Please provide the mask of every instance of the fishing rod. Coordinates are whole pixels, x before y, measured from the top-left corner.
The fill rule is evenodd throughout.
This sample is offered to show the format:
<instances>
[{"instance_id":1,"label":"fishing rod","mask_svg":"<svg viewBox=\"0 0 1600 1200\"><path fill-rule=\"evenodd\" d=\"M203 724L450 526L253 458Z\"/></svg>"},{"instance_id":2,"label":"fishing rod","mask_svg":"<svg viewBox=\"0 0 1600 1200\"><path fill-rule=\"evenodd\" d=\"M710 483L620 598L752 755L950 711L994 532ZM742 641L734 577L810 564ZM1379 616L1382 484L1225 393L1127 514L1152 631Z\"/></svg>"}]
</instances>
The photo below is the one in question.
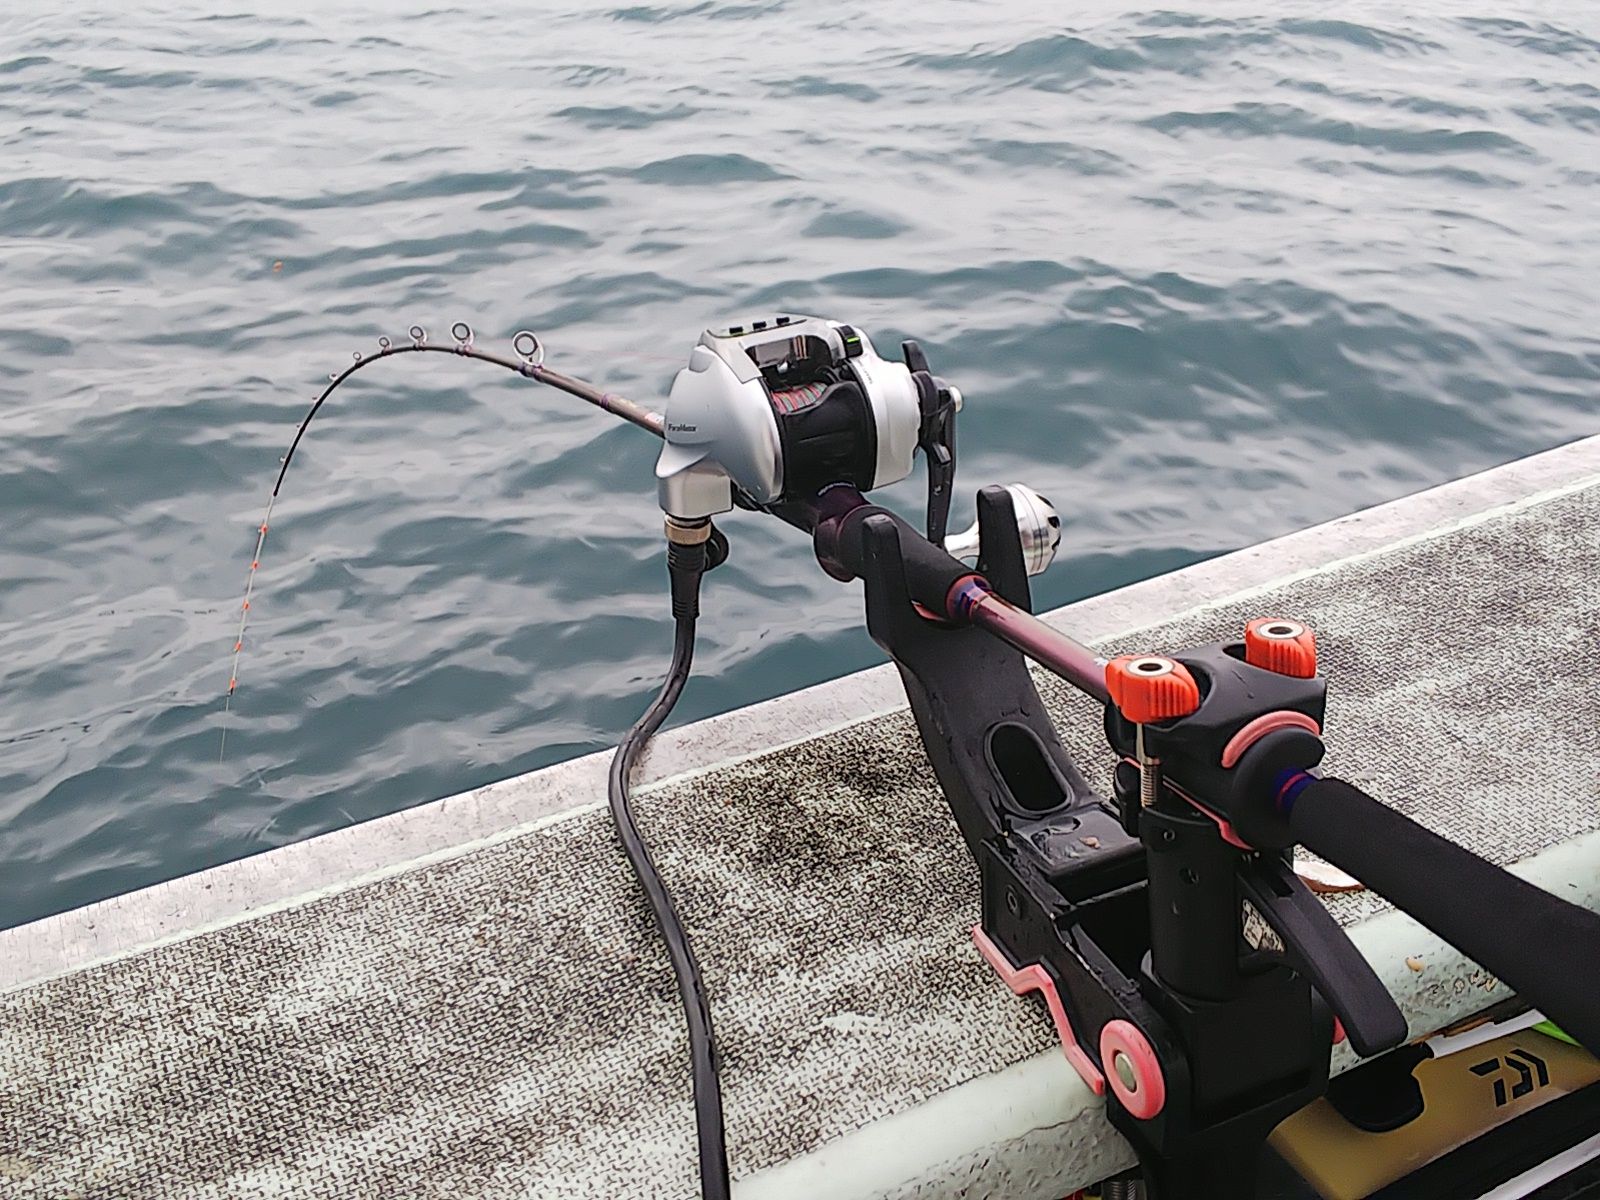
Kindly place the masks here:
<instances>
[{"instance_id":1,"label":"fishing rod","mask_svg":"<svg viewBox=\"0 0 1600 1200\"><path fill-rule=\"evenodd\" d=\"M328 376L329 381L298 426L280 463L257 533L232 652L232 661L224 708L225 719L238 686L238 669L265 541L270 529L273 512L293 458L310 426L332 393L358 372L383 359L410 353L444 353L486 362L577 397L659 437L664 436L661 416L620 396L543 366L544 345L533 331L521 330L512 337L513 358L474 347L475 334L467 323L458 321L451 327L453 345L429 344L426 328L413 324L408 331L409 344L396 344L386 336L378 338L378 350L371 355L355 351L351 365ZM224 722L219 758L225 753L227 726Z\"/></svg>"},{"instance_id":2,"label":"fishing rod","mask_svg":"<svg viewBox=\"0 0 1600 1200\"><path fill-rule=\"evenodd\" d=\"M882 358L859 328L822 318L783 315L701 333L660 414L543 366L543 345L527 330L513 339L514 359L476 349L464 323L453 327L454 347L429 346L422 330L335 375L297 431L272 495L318 408L345 379L378 357L437 349L491 362L579 397L662 438L656 469L674 621L673 656L661 691L620 743L607 780L611 815L668 949L688 1027L702 1197L726 1200L730 1187L716 1045L706 990L692 946L631 812L630 780L641 751L673 708L691 671L701 582L730 552L713 520L737 509L767 513L810 535L819 565L836 580L862 580L868 632L898 666L925 750L978 872L983 920L972 932L978 950L1013 991L1043 993L1072 1068L1106 1103L1111 1124L1135 1147L1148 1200L1253 1197L1264 1142L1275 1126L1329 1090L1330 1053L1337 1040L1378 1061L1408 1039L1406 1019L1369 964L1292 868L1296 844L1319 853L1481 964L1590 1052L1600 1051L1600 1006L1591 972L1552 970L1548 945L1576 963L1600 964L1600 917L1543 891L1430 831L1345 781L1319 776L1327 685L1318 672L1314 633L1300 620L1264 615L1228 642L1108 660L1032 614L1029 580L1054 559L1061 522L1045 498L1019 484L981 489L973 528L947 535L961 390L933 373L919 344L904 341L900 361ZM1029 659L1103 705L1107 742L1116 762L1111 796L1096 794L1063 746L1031 679ZM926 461L928 501L921 529L865 495L910 476L918 451ZM1270 929L1270 938L1246 936L1246 908Z\"/></svg>"}]
</instances>

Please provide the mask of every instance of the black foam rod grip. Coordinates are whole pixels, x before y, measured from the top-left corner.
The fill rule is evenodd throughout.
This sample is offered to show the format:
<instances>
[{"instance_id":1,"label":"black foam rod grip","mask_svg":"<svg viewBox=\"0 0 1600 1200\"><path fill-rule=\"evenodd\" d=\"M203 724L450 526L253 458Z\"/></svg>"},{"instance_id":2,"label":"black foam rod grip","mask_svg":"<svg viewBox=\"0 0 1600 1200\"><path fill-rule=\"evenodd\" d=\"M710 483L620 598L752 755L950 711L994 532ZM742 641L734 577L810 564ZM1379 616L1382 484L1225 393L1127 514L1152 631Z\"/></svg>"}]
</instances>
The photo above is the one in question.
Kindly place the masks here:
<instances>
[{"instance_id":1,"label":"black foam rod grip","mask_svg":"<svg viewBox=\"0 0 1600 1200\"><path fill-rule=\"evenodd\" d=\"M1600 1054L1600 915L1567 902L1444 839L1344 781L1324 777L1301 788L1287 815L1295 839L1352 875L1484 967L1591 1052Z\"/></svg>"}]
</instances>

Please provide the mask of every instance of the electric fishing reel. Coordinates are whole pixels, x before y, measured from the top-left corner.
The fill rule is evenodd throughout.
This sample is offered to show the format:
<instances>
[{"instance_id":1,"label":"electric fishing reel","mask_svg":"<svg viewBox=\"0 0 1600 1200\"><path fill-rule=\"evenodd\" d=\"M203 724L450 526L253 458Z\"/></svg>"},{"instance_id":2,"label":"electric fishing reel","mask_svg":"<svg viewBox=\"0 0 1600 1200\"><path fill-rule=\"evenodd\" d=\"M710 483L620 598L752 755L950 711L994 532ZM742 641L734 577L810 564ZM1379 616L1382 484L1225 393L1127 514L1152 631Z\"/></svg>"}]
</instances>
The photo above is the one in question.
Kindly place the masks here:
<instances>
[{"instance_id":1,"label":"electric fishing reel","mask_svg":"<svg viewBox=\"0 0 1600 1200\"><path fill-rule=\"evenodd\" d=\"M815 317L781 315L703 333L672 385L664 416L664 446L656 467L660 505L672 522L699 522L737 507L776 512L838 484L865 492L904 480L913 472L915 451L923 449L928 469L927 537L957 558L977 556L977 526L945 538L955 465L955 416L963 406L962 392L931 372L926 355L915 340L902 342L902 362L881 358L867 335L852 325ZM1009 484L1029 574L1038 574L1051 563L1060 537L1060 520L1049 502L1025 485Z\"/></svg>"}]
</instances>

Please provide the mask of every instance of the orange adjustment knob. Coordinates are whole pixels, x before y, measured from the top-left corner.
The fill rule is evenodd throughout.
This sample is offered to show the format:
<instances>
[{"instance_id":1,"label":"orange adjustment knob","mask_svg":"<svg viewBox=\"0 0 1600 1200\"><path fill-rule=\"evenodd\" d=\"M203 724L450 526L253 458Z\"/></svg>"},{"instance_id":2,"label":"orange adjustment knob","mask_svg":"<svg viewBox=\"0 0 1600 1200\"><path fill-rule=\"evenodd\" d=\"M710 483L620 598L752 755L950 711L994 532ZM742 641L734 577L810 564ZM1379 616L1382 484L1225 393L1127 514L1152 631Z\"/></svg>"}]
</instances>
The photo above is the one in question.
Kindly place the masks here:
<instances>
[{"instance_id":1,"label":"orange adjustment knob","mask_svg":"<svg viewBox=\"0 0 1600 1200\"><path fill-rule=\"evenodd\" d=\"M1106 664L1106 683L1113 702L1127 720L1139 725L1185 716L1197 710L1200 704L1200 689L1188 669L1169 657L1147 656L1120 656Z\"/></svg>"},{"instance_id":2,"label":"orange adjustment knob","mask_svg":"<svg viewBox=\"0 0 1600 1200\"><path fill-rule=\"evenodd\" d=\"M1247 623L1245 635L1245 658L1247 663L1277 673L1299 678L1313 678L1317 673L1317 659L1315 637L1311 630L1300 622L1282 618L1260 618Z\"/></svg>"}]
</instances>

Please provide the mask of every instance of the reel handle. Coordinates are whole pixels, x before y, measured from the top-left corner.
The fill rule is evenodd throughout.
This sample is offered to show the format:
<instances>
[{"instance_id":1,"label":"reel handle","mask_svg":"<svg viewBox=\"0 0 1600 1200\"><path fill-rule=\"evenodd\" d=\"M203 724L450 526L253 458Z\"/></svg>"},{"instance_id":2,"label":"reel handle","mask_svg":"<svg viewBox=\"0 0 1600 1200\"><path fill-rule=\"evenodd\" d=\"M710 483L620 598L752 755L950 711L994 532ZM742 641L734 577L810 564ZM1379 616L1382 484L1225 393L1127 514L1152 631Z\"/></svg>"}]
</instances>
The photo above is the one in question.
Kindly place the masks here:
<instances>
[{"instance_id":1,"label":"reel handle","mask_svg":"<svg viewBox=\"0 0 1600 1200\"><path fill-rule=\"evenodd\" d=\"M1592 1053L1600 1052L1600 915L1561 899L1437 835L1345 781L1305 775L1287 784L1282 805L1293 837L1380 894L1487 969Z\"/></svg>"}]
</instances>

